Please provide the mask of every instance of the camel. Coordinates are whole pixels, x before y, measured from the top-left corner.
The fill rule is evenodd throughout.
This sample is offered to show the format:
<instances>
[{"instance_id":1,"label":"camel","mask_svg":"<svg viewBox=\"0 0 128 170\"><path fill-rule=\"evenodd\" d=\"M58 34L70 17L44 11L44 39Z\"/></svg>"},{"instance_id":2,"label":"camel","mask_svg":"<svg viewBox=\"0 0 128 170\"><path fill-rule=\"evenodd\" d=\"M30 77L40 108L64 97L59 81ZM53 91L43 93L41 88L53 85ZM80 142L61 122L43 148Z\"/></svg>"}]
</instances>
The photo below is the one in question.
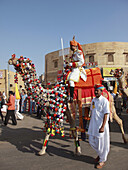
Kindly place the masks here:
<instances>
[{"instance_id":1,"label":"camel","mask_svg":"<svg viewBox=\"0 0 128 170\"><path fill-rule=\"evenodd\" d=\"M41 86L40 82L37 78L36 75L35 66L29 58L24 58L22 55L19 59L14 57L10 58L8 62L9 64L14 66L15 70L22 76L26 90L27 90L28 95L40 105L44 111L47 118L47 122L45 122L46 134L46 136L44 140L42 148L38 154L41 155L45 154L48 143L49 138L50 136L54 136L56 133L61 134L62 138L64 135L63 125L63 121L64 113L67 117L70 125L70 129L74 138L75 146L75 151L76 155L81 153L80 144L78 136L78 131L83 131L82 126L83 126L81 122L81 111L82 107L81 96L81 88L78 89L78 93L80 93L80 95L78 95L79 115L80 125L81 129L77 129L75 125L75 113L74 115L75 109L75 105L74 103L72 104L67 101L67 88L62 77L61 81L54 86L54 89L45 89ZM123 128L122 120L117 116L114 106L113 98L109 92L105 91L104 90L103 95L109 99L111 114L111 119L109 120L115 119L116 121L119 125L121 129L122 135L125 144L127 142ZM93 92L94 94L94 88L91 89L91 93ZM93 95L91 99L94 97Z\"/></svg>"},{"instance_id":2,"label":"camel","mask_svg":"<svg viewBox=\"0 0 128 170\"><path fill-rule=\"evenodd\" d=\"M46 134L46 136L44 140L42 149L39 153L39 155L43 155L46 151L47 146L48 142L50 136L54 136L56 132L57 134L61 134L62 138L64 135L63 125L63 121L64 113L66 112L67 117L69 121L76 148L75 152L79 154L81 152L80 150L80 146L79 142L78 133L76 130L75 123L73 116L70 112L72 109L71 103L67 103L67 98L66 91L67 91L63 80L58 83L54 87L54 89L44 89L41 85L40 81L37 78L36 74L35 67L31 60L22 56L19 59L14 57L16 56L12 54L12 58L8 61L9 64L14 66L15 70L22 76L24 83L26 89L28 94L35 102L41 106L44 111L47 118L47 122L45 122Z\"/></svg>"}]
</instances>

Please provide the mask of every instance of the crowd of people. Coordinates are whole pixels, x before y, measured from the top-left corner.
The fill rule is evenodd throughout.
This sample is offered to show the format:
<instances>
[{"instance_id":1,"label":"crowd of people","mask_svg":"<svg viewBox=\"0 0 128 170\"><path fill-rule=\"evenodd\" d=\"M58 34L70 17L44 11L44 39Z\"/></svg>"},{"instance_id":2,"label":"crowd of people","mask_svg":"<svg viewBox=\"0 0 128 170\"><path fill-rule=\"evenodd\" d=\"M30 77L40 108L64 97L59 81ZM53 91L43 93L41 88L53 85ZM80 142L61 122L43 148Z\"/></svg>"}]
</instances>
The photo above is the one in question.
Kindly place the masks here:
<instances>
[{"instance_id":1,"label":"crowd of people","mask_svg":"<svg viewBox=\"0 0 128 170\"><path fill-rule=\"evenodd\" d=\"M16 95L13 91L9 91L9 96L7 100L7 98L4 91L3 94L0 90L0 115L1 119L5 126L7 125L10 118L11 118L12 122L13 125L17 125L17 119L19 120L23 120L24 118L23 114L27 113L31 115L33 114L31 113L35 113L37 118L40 119L41 119L42 112L41 107L36 105L34 101L28 96L24 89L22 89L21 94L19 91L20 96L18 98ZM28 105L30 106L27 106Z\"/></svg>"}]
</instances>

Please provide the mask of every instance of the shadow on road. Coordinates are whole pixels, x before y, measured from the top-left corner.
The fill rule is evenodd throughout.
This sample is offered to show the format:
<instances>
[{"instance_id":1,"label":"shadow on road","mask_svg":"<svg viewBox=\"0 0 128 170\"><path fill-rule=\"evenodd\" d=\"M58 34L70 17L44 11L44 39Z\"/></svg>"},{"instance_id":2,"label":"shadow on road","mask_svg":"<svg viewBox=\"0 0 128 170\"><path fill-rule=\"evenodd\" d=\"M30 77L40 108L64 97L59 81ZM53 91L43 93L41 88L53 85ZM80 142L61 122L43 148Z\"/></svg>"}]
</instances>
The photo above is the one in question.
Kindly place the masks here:
<instances>
[{"instance_id":1,"label":"shadow on road","mask_svg":"<svg viewBox=\"0 0 128 170\"><path fill-rule=\"evenodd\" d=\"M10 144L15 146L18 150L22 152L35 153L36 156L37 154L37 153L42 146L42 143L45 136L45 133L43 133L42 129L38 127L33 127L33 129L25 128L16 128L18 129L11 128L7 126L1 126L1 141L9 142ZM55 155L58 156L63 157L69 159L80 161L82 161L90 164L94 164L94 158L93 158L89 156L82 155L78 156L74 156L74 152L66 149L68 147L70 147L70 145L65 144L60 140L63 140L74 144L72 139L72 142L67 135L65 138L63 138L59 136L55 136L50 138L50 139L54 139L49 141L52 143L58 145L58 147L48 145L47 153L51 156ZM55 140L56 138L57 140L56 142Z\"/></svg>"},{"instance_id":2,"label":"shadow on road","mask_svg":"<svg viewBox=\"0 0 128 170\"><path fill-rule=\"evenodd\" d=\"M119 142L115 142L111 141L111 145L116 146L123 148L128 149L128 144L126 144Z\"/></svg>"},{"instance_id":3,"label":"shadow on road","mask_svg":"<svg viewBox=\"0 0 128 170\"><path fill-rule=\"evenodd\" d=\"M94 158L86 155L82 155L78 156L74 155L74 152L72 151L70 151L66 149L61 148L57 148L53 146L49 146L47 150L47 153L51 156L57 155L58 156L66 158L73 160L75 160L85 162L90 164L94 164Z\"/></svg>"},{"instance_id":4,"label":"shadow on road","mask_svg":"<svg viewBox=\"0 0 128 170\"><path fill-rule=\"evenodd\" d=\"M16 146L16 147L19 151L26 152L34 153L38 151L33 147L41 148L41 144L38 142L40 141L44 138L45 134L44 135L41 129L35 130L34 130L27 128L21 128L13 129L7 126L1 126L1 141L9 142L11 144L15 146Z\"/></svg>"}]
</instances>

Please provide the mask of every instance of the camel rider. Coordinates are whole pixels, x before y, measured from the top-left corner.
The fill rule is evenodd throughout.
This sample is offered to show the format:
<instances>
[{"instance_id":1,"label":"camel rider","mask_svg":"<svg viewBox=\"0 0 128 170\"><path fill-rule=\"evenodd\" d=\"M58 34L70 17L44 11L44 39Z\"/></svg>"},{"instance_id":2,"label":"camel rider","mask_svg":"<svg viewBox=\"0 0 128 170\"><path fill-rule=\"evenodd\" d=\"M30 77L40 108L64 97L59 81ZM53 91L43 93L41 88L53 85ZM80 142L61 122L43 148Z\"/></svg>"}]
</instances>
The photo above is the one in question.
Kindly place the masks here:
<instances>
[{"instance_id":1,"label":"camel rider","mask_svg":"<svg viewBox=\"0 0 128 170\"><path fill-rule=\"evenodd\" d=\"M77 42L75 41L74 36L72 41L70 41L70 48L73 52L72 58L73 62L72 62L67 65L65 65L71 67L72 71L67 75L67 80L65 81L69 81L70 89L70 102L74 101L73 100L73 96L74 92L75 82L79 82L79 78L81 77L85 82L87 78L86 73L83 67L81 67L85 65L85 61L83 51L81 45Z\"/></svg>"}]
</instances>

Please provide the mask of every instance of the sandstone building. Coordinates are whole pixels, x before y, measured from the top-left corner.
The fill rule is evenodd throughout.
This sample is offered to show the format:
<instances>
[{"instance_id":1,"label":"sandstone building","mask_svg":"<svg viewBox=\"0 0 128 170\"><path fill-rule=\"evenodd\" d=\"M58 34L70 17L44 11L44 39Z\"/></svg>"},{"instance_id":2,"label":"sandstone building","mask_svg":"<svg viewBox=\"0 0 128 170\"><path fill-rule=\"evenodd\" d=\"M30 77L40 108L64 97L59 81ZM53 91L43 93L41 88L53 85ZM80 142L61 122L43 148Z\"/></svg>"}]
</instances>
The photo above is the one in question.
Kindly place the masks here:
<instances>
[{"instance_id":1,"label":"sandstone building","mask_svg":"<svg viewBox=\"0 0 128 170\"><path fill-rule=\"evenodd\" d=\"M125 72L126 76L127 75L128 69L128 42L101 42L97 43L93 43L87 44L82 45L85 57L85 61L86 63L91 62L96 62L98 63L98 67L103 69L103 75L105 80L114 80L114 79L109 73L112 68L123 68ZM53 83L57 80L57 76L61 71L63 68L63 59L62 50L58 50L47 54L45 57L45 84L47 84L49 82ZM64 55L67 56L66 58L70 57L72 54L71 50L69 48L65 48L64 51Z\"/></svg>"},{"instance_id":2,"label":"sandstone building","mask_svg":"<svg viewBox=\"0 0 128 170\"><path fill-rule=\"evenodd\" d=\"M0 91L3 92L4 91L7 97L8 95L8 91L11 90L14 92L15 90L15 85L14 78L15 72L9 71L9 73L7 69L4 70L0 70ZM23 88L24 88L24 82L23 82L21 77L18 73L18 88L19 90Z\"/></svg>"}]
</instances>

